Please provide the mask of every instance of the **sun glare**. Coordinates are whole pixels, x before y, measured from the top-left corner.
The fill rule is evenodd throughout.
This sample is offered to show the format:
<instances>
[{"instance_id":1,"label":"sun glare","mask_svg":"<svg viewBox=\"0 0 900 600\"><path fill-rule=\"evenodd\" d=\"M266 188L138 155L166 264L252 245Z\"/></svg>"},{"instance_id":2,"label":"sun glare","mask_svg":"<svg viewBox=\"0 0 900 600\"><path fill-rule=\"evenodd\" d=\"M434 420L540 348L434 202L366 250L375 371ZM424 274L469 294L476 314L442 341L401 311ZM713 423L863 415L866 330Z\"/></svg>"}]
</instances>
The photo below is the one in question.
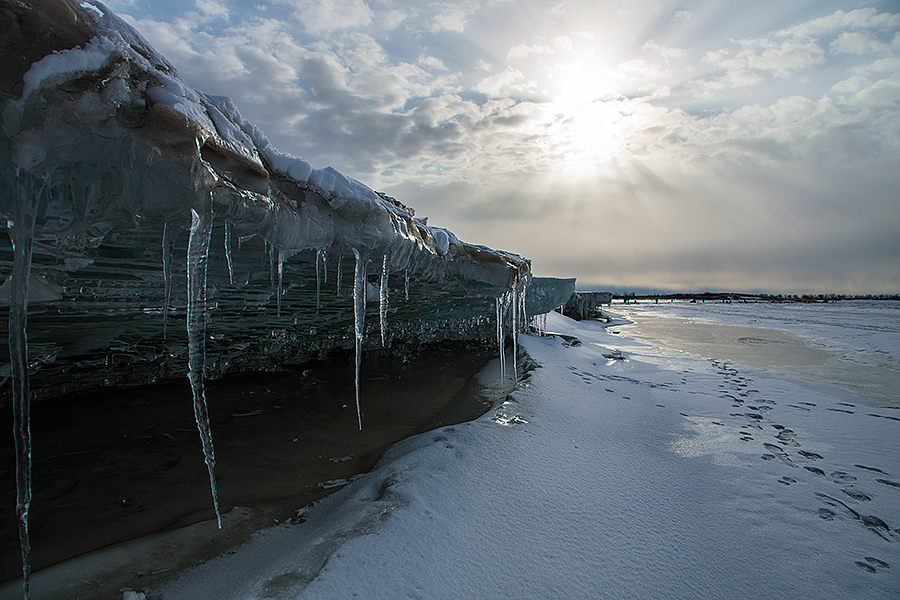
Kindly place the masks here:
<instances>
[{"instance_id":1,"label":"sun glare","mask_svg":"<svg viewBox=\"0 0 900 600\"><path fill-rule=\"evenodd\" d=\"M550 93L551 101L545 105L548 152L553 159L568 176L588 176L619 155L625 142L629 126L628 117L632 112L627 100L618 95L611 81L604 74L607 70L584 60L562 67Z\"/></svg>"}]
</instances>

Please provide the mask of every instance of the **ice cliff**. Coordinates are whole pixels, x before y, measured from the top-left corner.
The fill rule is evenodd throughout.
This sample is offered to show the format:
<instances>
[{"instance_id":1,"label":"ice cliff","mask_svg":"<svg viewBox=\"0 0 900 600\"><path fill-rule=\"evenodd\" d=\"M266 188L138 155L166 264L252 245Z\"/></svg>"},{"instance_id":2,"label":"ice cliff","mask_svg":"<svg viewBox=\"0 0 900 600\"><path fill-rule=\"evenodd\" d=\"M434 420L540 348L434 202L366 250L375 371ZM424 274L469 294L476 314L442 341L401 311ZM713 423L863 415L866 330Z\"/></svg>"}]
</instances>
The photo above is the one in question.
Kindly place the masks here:
<instances>
[{"instance_id":1,"label":"ice cliff","mask_svg":"<svg viewBox=\"0 0 900 600\"><path fill-rule=\"evenodd\" d=\"M28 277L29 357L34 395L52 395L99 386L140 384L185 374L189 368L186 321L205 331L206 376L307 360L333 348L353 349L359 336L366 348L450 338L491 337L494 300L516 287L520 294L529 280L530 262L518 256L462 242L448 230L431 226L402 204L330 168L316 169L309 162L278 152L257 127L243 119L231 100L193 91L142 37L100 3L45 0L31 3L3 2L2 143L0 147L0 207L11 241L20 232L33 253ZM13 292L11 246L5 242L0 265L6 280L0 291L5 304ZM361 289L354 305L354 276Z\"/></svg>"},{"instance_id":2,"label":"ice cliff","mask_svg":"<svg viewBox=\"0 0 900 600\"><path fill-rule=\"evenodd\" d=\"M338 172L277 151L259 129L244 119L231 99L197 92L137 32L100 3L89 0L4 0L0 5L0 211L8 233L0 242L0 302L9 312L9 356L0 357L1 401L15 406L19 464L26 464L30 449L27 435L29 399L111 386L147 384L167 378L189 376L215 497L212 443L205 420L204 378L240 370L270 369L315 358L339 348L354 351L358 367L364 349L408 347L444 339L482 339L501 344L525 323L530 262L516 255L462 242L451 231L430 225L402 203ZM552 283L538 297L549 309L564 302L565 288ZM28 502L26 471L20 477L19 516L26 522Z\"/></svg>"}]
</instances>

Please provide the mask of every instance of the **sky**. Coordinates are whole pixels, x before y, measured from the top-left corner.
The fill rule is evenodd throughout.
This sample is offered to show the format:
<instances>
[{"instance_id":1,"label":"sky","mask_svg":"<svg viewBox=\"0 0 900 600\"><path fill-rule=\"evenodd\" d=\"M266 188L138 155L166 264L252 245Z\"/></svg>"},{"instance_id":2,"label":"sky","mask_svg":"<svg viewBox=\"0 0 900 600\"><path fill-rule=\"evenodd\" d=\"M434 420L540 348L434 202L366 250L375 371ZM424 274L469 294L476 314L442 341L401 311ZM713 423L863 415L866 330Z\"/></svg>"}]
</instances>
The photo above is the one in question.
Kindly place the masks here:
<instances>
[{"instance_id":1,"label":"sky","mask_svg":"<svg viewBox=\"0 0 900 600\"><path fill-rule=\"evenodd\" d=\"M260 126L277 147L321 167L330 166L396 198L464 240L514 252L531 259L537 276L577 277L581 289L733 290L784 293L900 293L900 3L896 0L696 0L450 0L443 2L395 0L109 0L106 4L140 31L193 88L234 98L244 117Z\"/></svg>"}]
</instances>

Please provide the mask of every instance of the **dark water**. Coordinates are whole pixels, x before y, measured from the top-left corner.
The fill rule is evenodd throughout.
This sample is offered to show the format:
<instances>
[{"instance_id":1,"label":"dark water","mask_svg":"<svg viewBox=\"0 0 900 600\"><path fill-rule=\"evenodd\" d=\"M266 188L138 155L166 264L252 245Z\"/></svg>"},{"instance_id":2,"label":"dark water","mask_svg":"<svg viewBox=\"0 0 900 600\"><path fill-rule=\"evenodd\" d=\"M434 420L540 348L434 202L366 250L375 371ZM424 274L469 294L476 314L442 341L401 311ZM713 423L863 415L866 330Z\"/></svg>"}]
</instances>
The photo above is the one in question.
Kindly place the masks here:
<instances>
[{"instance_id":1,"label":"dark water","mask_svg":"<svg viewBox=\"0 0 900 600\"><path fill-rule=\"evenodd\" d=\"M236 506L264 507L270 517L288 518L299 508L337 488L357 474L369 470L388 446L410 435L434 427L477 417L505 393L499 380L476 377L493 357L458 343L434 348L408 363L394 358L364 360L361 379L362 431L358 431L351 355L324 363L308 363L296 371L238 376L208 382L207 396L217 459L216 474L223 513ZM30 520L35 570L102 548L214 518L208 479L194 417L189 386L182 382L167 385L121 390L33 403L34 491ZM22 576L15 518L15 473L12 434L3 434L0 450L0 582ZM1 428L11 433L11 411L3 410Z\"/></svg>"}]
</instances>

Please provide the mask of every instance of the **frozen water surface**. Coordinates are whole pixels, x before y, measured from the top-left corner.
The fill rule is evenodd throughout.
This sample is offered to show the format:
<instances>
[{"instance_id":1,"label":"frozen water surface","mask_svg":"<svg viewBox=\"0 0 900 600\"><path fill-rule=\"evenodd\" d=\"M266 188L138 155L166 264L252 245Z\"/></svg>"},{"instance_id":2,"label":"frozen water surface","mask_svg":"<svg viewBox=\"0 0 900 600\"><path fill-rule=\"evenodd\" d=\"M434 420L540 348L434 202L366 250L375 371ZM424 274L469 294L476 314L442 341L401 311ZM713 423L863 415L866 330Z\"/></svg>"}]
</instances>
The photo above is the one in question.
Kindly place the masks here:
<instances>
[{"instance_id":1,"label":"frozen water surface","mask_svg":"<svg viewBox=\"0 0 900 600\"><path fill-rule=\"evenodd\" d=\"M234 555L221 557L151 591L166 599L240 597L331 598L500 598L771 598L895 598L900 583L900 421L900 411L830 383L803 381L736 361L669 350L626 335L617 325L605 330L598 322L572 322L551 312L546 327L567 337L520 336L521 345L539 366L530 372L525 385L482 419L420 435L393 448L373 471L305 512L305 523L276 528L258 537ZM894 325L874 310L868 325L889 330ZM886 336L882 348L896 352L897 345ZM830 343L846 344L838 332ZM658 315L678 316L660 306ZM626 321L613 313L613 324Z\"/></svg>"}]
</instances>

